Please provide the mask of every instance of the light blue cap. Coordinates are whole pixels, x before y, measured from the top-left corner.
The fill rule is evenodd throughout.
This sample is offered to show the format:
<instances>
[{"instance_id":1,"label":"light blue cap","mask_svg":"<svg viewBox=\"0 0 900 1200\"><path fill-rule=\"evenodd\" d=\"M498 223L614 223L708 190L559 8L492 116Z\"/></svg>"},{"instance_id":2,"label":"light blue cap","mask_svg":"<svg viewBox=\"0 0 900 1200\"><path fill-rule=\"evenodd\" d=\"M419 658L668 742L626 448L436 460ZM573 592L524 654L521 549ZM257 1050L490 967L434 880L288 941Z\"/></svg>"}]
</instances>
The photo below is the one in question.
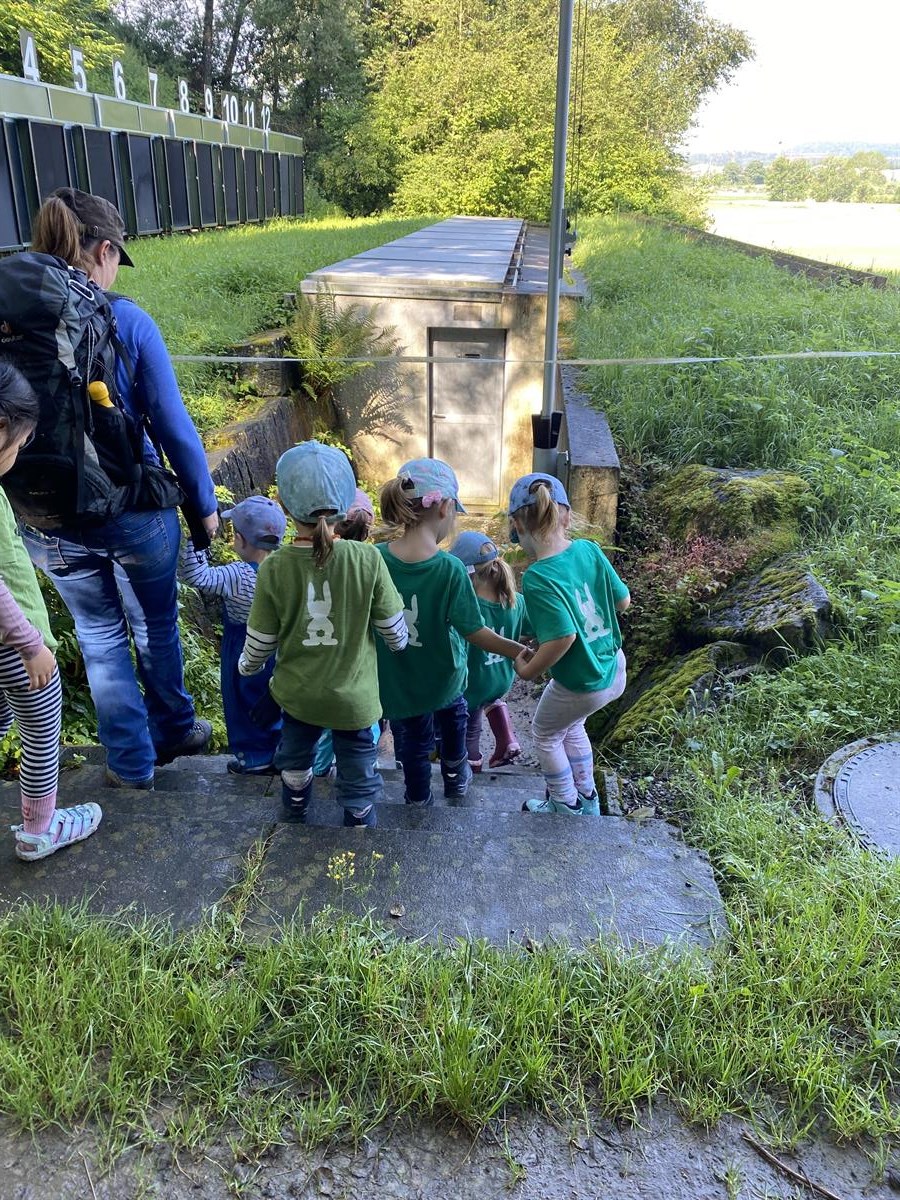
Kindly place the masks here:
<instances>
[{"instance_id":1,"label":"light blue cap","mask_svg":"<svg viewBox=\"0 0 900 1200\"><path fill-rule=\"evenodd\" d=\"M444 499L453 499L457 512L466 513L458 498L459 487L457 479L451 467L441 460L430 458L422 458L406 462L397 473L397 477L401 480L404 496L421 499L425 508Z\"/></svg>"},{"instance_id":2,"label":"light blue cap","mask_svg":"<svg viewBox=\"0 0 900 1200\"><path fill-rule=\"evenodd\" d=\"M343 519L355 501L357 485L348 459L342 451L314 440L296 445L284 453L276 464L276 482L280 499L294 520L307 524L315 524L320 514L327 513L329 522Z\"/></svg>"},{"instance_id":3,"label":"light blue cap","mask_svg":"<svg viewBox=\"0 0 900 1200\"><path fill-rule=\"evenodd\" d=\"M532 473L518 479L512 487L510 494L508 512L512 514L524 507L535 504L537 499L536 494L537 490L533 485L539 481L546 481L549 486L550 498L555 502L570 508L570 503L565 490L560 480L554 476L541 473Z\"/></svg>"},{"instance_id":4,"label":"light blue cap","mask_svg":"<svg viewBox=\"0 0 900 1200\"><path fill-rule=\"evenodd\" d=\"M473 574L476 567L491 562L499 557L499 550L493 541L482 533L475 531L465 531L458 536L451 548L450 553L460 559L466 566L469 574Z\"/></svg>"}]
</instances>

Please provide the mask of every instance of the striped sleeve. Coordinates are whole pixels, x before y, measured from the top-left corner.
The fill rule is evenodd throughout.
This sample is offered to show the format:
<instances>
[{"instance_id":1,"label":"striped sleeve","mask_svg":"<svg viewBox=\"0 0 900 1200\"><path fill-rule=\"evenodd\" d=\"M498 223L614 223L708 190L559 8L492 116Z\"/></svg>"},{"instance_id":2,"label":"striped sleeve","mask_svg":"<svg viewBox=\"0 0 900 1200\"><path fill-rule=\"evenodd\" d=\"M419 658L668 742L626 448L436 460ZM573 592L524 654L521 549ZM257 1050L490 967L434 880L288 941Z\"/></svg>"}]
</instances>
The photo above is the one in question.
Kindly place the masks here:
<instances>
[{"instance_id":1,"label":"striped sleeve","mask_svg":"<svg viewBox=\"0 0 900 1200\"><path fill-rule=\"evenodd\" d=\"M408 642L409 633L402 609L392 617L372 620L372 626L391 652L398 652L404 649Z\"/></svg>"},{"instance_id":2,"label":"striped sleeve","mask_svg":"<svg viewBox=\"0 0 900 1200\"><path fill-rule=\"evenodd\" d=\"M264 634L248 626L246 640L239 661L238 669L241 675L251 675L261 670L276 649L279 641L276 634Z\"/></svg>"}]
</instances>

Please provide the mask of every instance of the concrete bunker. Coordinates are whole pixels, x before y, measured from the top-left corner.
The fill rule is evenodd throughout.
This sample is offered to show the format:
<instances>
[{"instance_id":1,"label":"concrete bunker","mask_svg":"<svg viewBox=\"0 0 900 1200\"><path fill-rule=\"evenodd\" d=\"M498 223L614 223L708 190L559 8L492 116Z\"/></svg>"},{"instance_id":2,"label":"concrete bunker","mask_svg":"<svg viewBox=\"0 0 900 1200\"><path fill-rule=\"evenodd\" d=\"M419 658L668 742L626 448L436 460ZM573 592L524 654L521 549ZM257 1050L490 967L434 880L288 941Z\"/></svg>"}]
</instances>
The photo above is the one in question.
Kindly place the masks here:
<instances>
[{"instance_id":1,"label":"concrete bunker","mask_svg":"<svg viewBox=\"0 0 900 1200\"><path fill-rule=\"evenodd\" d=\"M379 326L392 327L410 361L402 366L409 432L398 430L395 438L359 436L355 448L363 474L372 479L389 479L407 459L429 455L449 461L459 477L462 502L473 511L497 511L516 477L532 469L532 417L541 407L549 254L549 231L517 219L453 217L391 242L312 272L300 287L308 297L325 287L338 305L361 304L371 309ZM564 320L584 294L582 281L562 282L561 315Z\"/></svg>"}]
</instances>

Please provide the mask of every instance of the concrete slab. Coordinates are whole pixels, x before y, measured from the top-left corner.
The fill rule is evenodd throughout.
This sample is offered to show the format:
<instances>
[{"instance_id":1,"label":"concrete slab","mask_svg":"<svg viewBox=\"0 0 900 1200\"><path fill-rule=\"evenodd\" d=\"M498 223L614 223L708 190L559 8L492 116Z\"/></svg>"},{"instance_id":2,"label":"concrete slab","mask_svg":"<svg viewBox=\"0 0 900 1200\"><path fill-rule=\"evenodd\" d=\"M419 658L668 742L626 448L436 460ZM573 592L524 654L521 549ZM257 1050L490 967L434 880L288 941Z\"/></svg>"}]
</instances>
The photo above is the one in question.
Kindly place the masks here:
<instances>
[{"instance_id":1,"label":"concrete slab","mask_svg":"<svg viewBox=\"0 0 900 1200\"><path fill-rule=\"evenodd\" d=\"M513 825L452 837L439 829L365 830L278 826L264 869L259 903L247 921L249 936L275 937L282 922L338 903L351 911L370 909L385 925L405 935L419 937L483 937L502 945L510 940L555 938L583 943L605 934L628 944L658 945L669 942L706 947L724 930L722 907L709 864L699 855L685 848L662 823L636 824L608 817L595 822L597 837L585 840L568 835L561 819L547 818L541 829L526 829L524 816ZM352 865L353 879L334 879Z\"/></svg>"}]
</instances>

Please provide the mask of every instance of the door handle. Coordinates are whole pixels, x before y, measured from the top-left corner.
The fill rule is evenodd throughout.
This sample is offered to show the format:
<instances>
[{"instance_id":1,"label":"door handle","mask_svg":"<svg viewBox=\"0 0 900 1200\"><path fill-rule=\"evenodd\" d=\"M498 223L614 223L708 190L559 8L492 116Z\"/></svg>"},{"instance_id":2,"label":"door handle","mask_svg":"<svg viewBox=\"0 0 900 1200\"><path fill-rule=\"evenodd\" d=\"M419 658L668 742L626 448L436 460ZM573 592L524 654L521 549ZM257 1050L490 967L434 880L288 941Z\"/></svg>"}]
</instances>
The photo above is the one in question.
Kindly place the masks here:
<instances>
[{"instance_id":1,"label":"door handle","mask_svg":"<svg viewBox=\"0 0 900 1200\"><path fill-rule=\"evenodd\" d=\"M432 413L432 420L443 420L447 419L445 414Z\"/></svg>"}]
</instances>

